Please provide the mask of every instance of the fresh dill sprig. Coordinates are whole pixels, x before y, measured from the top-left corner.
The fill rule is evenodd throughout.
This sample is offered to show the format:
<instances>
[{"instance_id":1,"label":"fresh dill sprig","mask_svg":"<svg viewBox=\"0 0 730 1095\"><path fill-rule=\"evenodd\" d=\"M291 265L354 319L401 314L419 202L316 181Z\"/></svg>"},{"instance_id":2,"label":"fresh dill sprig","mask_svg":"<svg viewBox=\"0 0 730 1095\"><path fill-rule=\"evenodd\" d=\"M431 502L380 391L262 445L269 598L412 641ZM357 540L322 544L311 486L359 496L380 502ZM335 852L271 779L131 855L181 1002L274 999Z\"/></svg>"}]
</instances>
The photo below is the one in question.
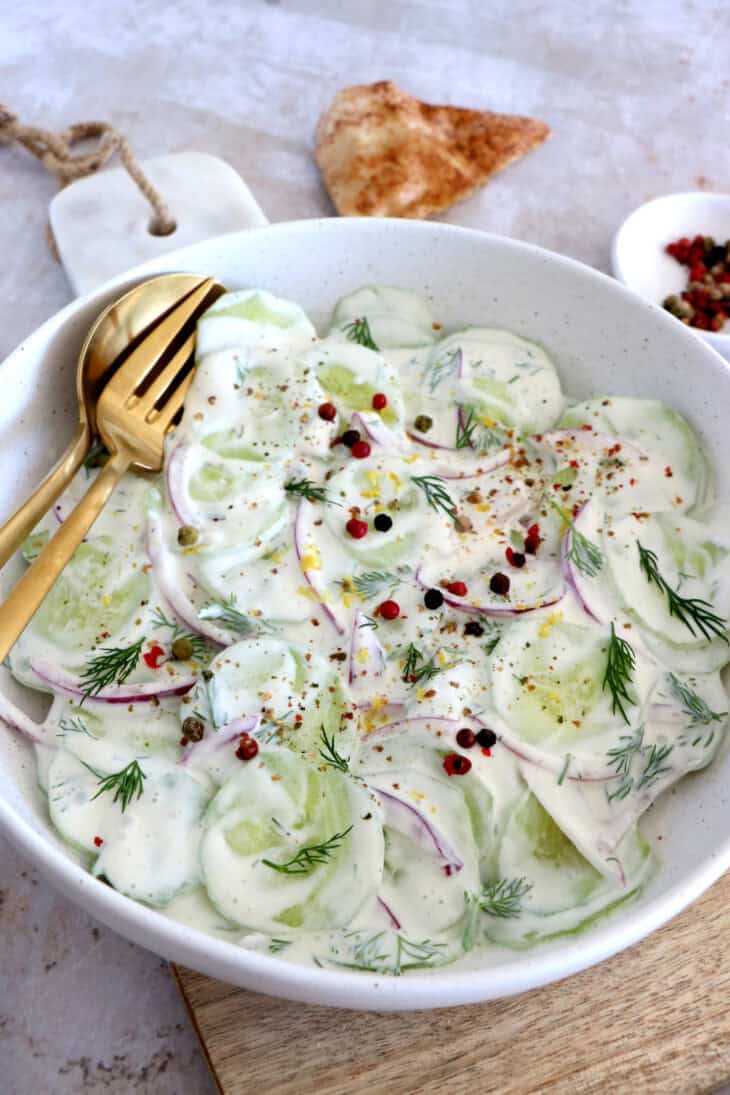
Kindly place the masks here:
<instances>
[{"instance_id":1,"label":"fresh dill sprig","mask_svg":"<svg viewBox=\"0 0 730 1095\"><path fill-rule=\"evenodd\" d=\"M477 425L477 421L473 406L469 407L466 416L462 422L462 415L458 414L455 446L457 450L465 448L474 447L474 433Z\"/></svg>"},{"instance_id":2,"label":"fresh dill sprig","mask_svg":"<svg viewBox=\"0 0 730 1095\"><path fill-rule=\"evenodd\" d=\"M377 629L378 625L377 621L372 617L367 615L363 615L363 621L358 625L358 629Z\"/></svg>"},{"instance_id":3,"label":"fresh dill sprig","mask_svg":"<svg viewBox=\"0 0 730 1095\"><path fill-rule=\"evenodd\" d=\"M557 785L562 786L567 775L573 758L571 752L566 753L563 766L557 780Z\"/></svg>"},{"instance_id":4,"label":"fresh dill sprig","mask_svg":"<svg viewBox=\"0 0 730 1095\"><path fill-rule=\"evenodd\" d=\"M437 943L427 939L420 941L410 940L399 932L394 933L382 931L372 933L364 930L343 933L351 949L352 962L335 961L334 964L340 967L395 976L399 976L410 970L428 968L447 959L447 943Z\"/></svg>"},{"instance_id":5,"label":"fresh dill sprig","mask_svg":"<svg viewBox=\"0 0 730 1095\"><path fill-rule=\"evenodd\" d=\"M409 643L406 649L402 678L403 682L409 682L413 673L414 673L418 664L422 659L422 654L413 643Z\"/></svg>"},{"instance_id":6,"label":"fresh dill sprig","mask_svg":"<svg viewBox=\"0 0 730 1095\"><path fill-rule=\"evenodd\" d=\"M684 713L691 719L691 725L708 725L713 721L722 722L727 716L729 712L713 712L704 699L696 692L677 678L674 673L669 672L669 679L673 695L683 706Z\"/></svg>"},{"instance_id":7,"label":"fresh dill sprig","mask_svg":"<svg viewBox=\"0 0 730 1095\"><path fill-rule=\"evenodd\" d=\"M321 502L327 504L341 505L338 503L334 502L328 498L326 488L316 484L312 481L305 478L300 479L293 479L284 484L284 490L291 495L302 497L311 502Z\"/></svg>"},{"instance_id":8,"label":"fresh dill sprig","mask_svg":"<svg viewBox=\"0 0 730 1095\"><path fill-rule=\"evenodd\" d=\"M328 737L325 727L322 724L320 733L322 744L319 754L325 763L335 768L344 773L349 773L349 761L337 751L335 743L335 736Z\"/></svg>"},{"instance_id":9,"label":"fresh dill sprig","mask_svg":"<svg viewBox=\"0 0 730 1095\"><path fill-rule=\"evenodd\" d=\"M135 759L122 770L107 776L102 776L94 769L88 765L84 765L97 776L99 781L99 789L90 801L93 801L104 793L114 790L113 802L120 801L122 813L135 797L139 800L144 790L144 781L147 777Z\"/></svg>"},{"instance_id":10,"label":"fresh dill sprig","mask_svg":"<svg viewBox=\"0 0 730 1095\"><path fill-rule=\"evenodd\" d=\"M263 864L280 873L301 875L310 873L317 866L327 862L334 851L339 848L352 829L352 824L346 830L335 834L327 840L319 844L305 846L300 849L294 857L282 864L277 864L267 859L262 860Z\"/></svg>"},{"instance_id":11,"label":"fresh dill sprig","mask_svg":"<svg viewBox=\"0 0 730 1095\"><path fill-rule=\"evenodd\" d=\"M344 326L344 331L348 340L352 341L373 351L379 351L378 345L374 342L367 317L361 317Z\"/></svg>"},{"instance_id":12,"label":"fresh dill sprig","mask_svg":"<svg viewBox=\"0 0 730 1095\"><path fill-rule=\"evenodd\" d=\"M237 599L234 593L228 597L210 600L199 612L199 618L215 620L225 627L243 637L247 637L253 634L256 628L252 619L237 609Z\"/></svg>"},{"instance_id":13,"label":"fresh dill sprig","mask_svg":"<svg viewBox=\"0 0 730 1095\"><path fill-rule=\"evenodd\" d=\"M602 684L602 690L609 689L612 699L611 709L613 714L619 711L627 725L630 721L624 705L636 705L636 700L628 693L628 688L632 683L635 666L635 656L632 646L624 639L616 635L613 620L611 626L611 634L608 647L606 669Z\"/></svg>"},{"instance_id":14,"label":"fresh dill sprig","mask_svg":"<svg viewBox=\"0 0 730 1095\"><path fill-rule=\"evenodd\" d=\"M665 745L659 746L652 744L644 769L636 785L636 789L639 790L643 787L649 787L662 775L671 770L671 766L667 765L663 763L669 756L674 748L673 745Z\"/></svg>"},{"instance_id":15,"label":"fresh dill sprig","mask_svg":"<svg viewBox=\"0 0 730 1095\"><path fill-rule=\"evenodd\" d=\"M588 577L595 577L603 567L603 555L599 547L577 529L574 522L568 513L551 498L550 503L569 527L571 531L571 546L567 557L581 573Z\"/></svg>"},{"instance_id":16,"label":"fresh dill sprig","mask_svg":"<svg viewBox=\"0 0 730 1095\"><path fill-rule=\"evenodd\" d=\"M685 598L672 588L660 573L656 553L646 548L637 540L640 567L649 582L655 584L666 597L670 616L674 616L687 627L692 635L696 635L695 627L699 630L706 640L711 641L713 636L723 639L726 643L730 643L726 633L727 621L715 613L711 604L703 599L695 598Z\"/></svg>"},{"instance_id":17,"label":"fresh dill sprig","mask_svg":"<svg viewBox=\"0 0 730 1095\"><path fill-rule=\"evenodd\" d=\"M470 447L479 452L485 452L494 447L500 447L505 444L506 436L497 429L493 429L480 420L473 406L462 407L457 419L456 448L461 449Z\"/></svg>"},{"instance_id":18,"label":"fresh dill sprig","mask_svg":"<svg viewBox=\"0 0 730 1095\"><path fill-rule=\"evenodd\" d=\"M437 512L442 511L454 522L457 518L457 509L450 495L444 486L444 481L440 476L412 476L411 480L424 494L428 505Z\"/></svg>"},{"instance_id":19,"label":"fresh dill sprig","mask_svg":"<svg viewBox=\"0 0 730 1095\"><path fill-rule=\"evenodd\" d=\"M122 684L129 676L138 664L142 651L144 640L142 637L128 647L119 648L107 647L103 648L87 662L80 679L84 698L95 696L108 686L115 684Z\"/></svg>"},{"instance_id":20,"label":"fresh dill sprig","mask_svg":"<svg viewBox=\"0 0 730 1095\"><path fill-rule=\"evenodd\" d=\"M424 681L430 680L442 671L442 667L436 665L432 659L427 659L413 643L409 643L406 649L402 677L403 681L414 686Z\"/></svg>"},{"instance_id":21,"label":"fresh dill sprig","mask_svg":"<svg viewBox=\"0 0 730 1095\"><path fill-rule=\"evenodd\" d=\"M399 576L395 572L377 571L369 571L354 578L348 583L362 599L369 599L378 595L385 591L394 589L400 582Z\"/></svg>"},{"instance_id":22,"label":"fresh dill sprig","mask_svg":"<svg viewBox=\"0 0 730 1095\"><path fill-rule=\"evenodd\" d=\"M56 736L64 737L68 734L79 733L92 739L97 740L96 736L89 730L82 718L72 718L67 719L63 718L59 721L59 734Z\"/></svg>"},{"instance_id":23,"label":"fresh dill sprig","mask_svg":"<svg viewBox=\"0 0 730 1095\"><path fill-rule=\"evenodd\" d=\"M161 608L157 607L151 621L157 629L170 631L169 643L173 644L178 640L186 640L191 644L193 656L200 659L206 658L210 650L204 637L185 630L177 622L168 619Z\"/></svg>"},{"instance_id":24,"label":"fresh dill sprig","mask_svg":"<svg viewBox=\"0 0 730 1095\"><path fill-rule=\"evenodd\" d=\"M501 879L484 885L478 899L480 909L488 915L500 918L517 918L521 913L521 901L533 886L523 877L511 879Z\"/></svg>"},{"instance_id":25,"label":"fresh dill sprig","mask_svg":"<svg viewBox=\"0 0 730 1095\"><path fill-rule=\"evenodd\" d=\"M428 363L423 374L423 379L427 381L432 395L444 379L458 374L462 361L462 352L460 347L448 352L439 354L433 361Z\"/></svg>"},{"instance_id":26,"label":"fresh dill sprig","mask_svg":"<svg viewBox=\"0 0 730 1095\"><path fill-rule=\"evenodd\" d=\"M270 953L275 954L280 952L292 944L292 940L288 940L276 938L270 939L268 949Z\"/></svg>"},{"instance_id":27,"label":"fresh dill sprig","mask_svg":"<svg viewBox=\"0 0 730 1095\"><path fill-rule=\"evenodd\" d=\"M633 735L622 735L619 740L621 744L607 752L608 765L616 768L616 776L627 776L630 771L634 757L643 750L644 727L640 727Z\"/></svg>"}]
</instances>

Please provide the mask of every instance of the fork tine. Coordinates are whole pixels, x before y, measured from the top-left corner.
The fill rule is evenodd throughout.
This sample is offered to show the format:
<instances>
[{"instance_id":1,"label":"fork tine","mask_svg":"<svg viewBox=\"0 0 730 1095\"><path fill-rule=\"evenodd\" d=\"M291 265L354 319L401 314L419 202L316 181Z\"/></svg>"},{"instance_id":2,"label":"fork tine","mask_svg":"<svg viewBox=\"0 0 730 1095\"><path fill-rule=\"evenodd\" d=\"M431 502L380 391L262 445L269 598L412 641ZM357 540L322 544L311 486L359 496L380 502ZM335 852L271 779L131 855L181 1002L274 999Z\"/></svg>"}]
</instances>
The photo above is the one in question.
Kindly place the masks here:
<instances>
[{"instance_id":1,"label":"fork tine","mask_svg":"<svg viewBox=\"0 0 730 1095\"><path fill-rule=\"evenodd\" d=\"M166 391L174 384L176 378L194 353L196 333L192 332L142 396L138 398L133 395L127 400L127 407L135 413L144 415L148 417L158 401L162 400Z\"/></svg>"},{"instance_id":2,"label":"fork tine","mask_svg":"<svg viewBox=\"0 0 730 1095\"><path fill-rule=\"evenodd\" d=\"M170 426L175 416L182 407L188 390L193 379L194 373L190 372L185 378L168 399L157 413L154 422L159 425L160 429L166 431Z\"/></svg>"},{"instance_id":3,"label":"fork tine","mask_svg":"<svg viewBox=\"0 0 730 1095\"><path fill-rule=\"evenodd\" d=\"M172 309L166 317L150 331L140 344L123 363L107 384L105 390L113 390L118 398L125 398L138 388L149 375L158 365L161 358L175 338L188 324L196 318L216 283L214 279L208 278Z\"/></svg>"}]
</instances>

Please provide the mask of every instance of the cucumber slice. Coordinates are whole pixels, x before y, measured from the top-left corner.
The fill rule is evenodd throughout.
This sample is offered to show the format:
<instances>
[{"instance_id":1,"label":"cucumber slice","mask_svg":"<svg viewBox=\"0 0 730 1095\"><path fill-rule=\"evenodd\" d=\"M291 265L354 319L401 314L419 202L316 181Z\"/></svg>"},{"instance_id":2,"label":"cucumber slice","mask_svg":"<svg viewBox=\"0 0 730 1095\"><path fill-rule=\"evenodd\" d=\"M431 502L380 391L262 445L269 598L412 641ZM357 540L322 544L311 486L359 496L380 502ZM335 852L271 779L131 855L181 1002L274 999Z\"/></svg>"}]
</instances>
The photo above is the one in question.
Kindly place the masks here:
<instances>
[{"instance_id":1,"label":"cucumber slice","mask_svg":"<svg viewBox=\"0 0 730 1095\"><path fill-rule=\"evenodd\" d=\"M712 632L706 637L691 615L687 617L693 624L692 630L671 607L666 591L648 578L642 567L638 544L653 553L659 575L681 597L705 601L719 618L726 621L730 615L730 553L726 539L714 536L706 525L686 516L661 514L647 515L638 520L632 516L614 522L605 530L604 547L609 570L615 588L621 592L627 614L640 624L645 641L653 652L673 669L706 672L722 667L730 658L730 645Z\"/></svg>"},{"instance_id":2,"label":"cucumber slice","mask_svg":"<svg viewBox=\"0 0 730 1095\"><path fill-rule=\"evenodd\" d=\"M364 787L333 768L321 770L285 749L261 750L255 764L244 764L216 795L206 816L201 847L201 862L205 885L211 901L229 921L265 932L295 932L347 926L364 902L374 894L381 882L383 866L383 836L377 805ZM311 862L301 850L324 845L328 849ZM291 872L283 872L266 865L265 860L281 865L297 859Z\"/></svg>"},{"instance_id":3,"label":"cucumber slice","mask_svg":"<svg viewBox=\"0 0 730 1095\"><path fill-rule=\"evenodd\" d=\"M276 296L263 289L252 289L223 294L202 317L197 326L196 352L199 359L212 352L249 345L265 344L279 346L303 344L317 336L314 328L304 312L298 305Z\"/></svg>"},{"instance_id":4,"label":"cucumber slice","mask_svg":"<svg viewBox=\"0 0 730 1095\"><path fill-rule=\"evenodd\" d=\"M211 678L199 685L193 696L192 707L208 710L213 728L217 729L239 718L251 716L260 718L262 740L274 739L316 760L322 745L322 728L330 737L337 734L345 702L342 684L336 673L325 660L279 639L265 637L249 639L228 648L216 657L210 666ZM209 769L209 774L218 782L222 782L226 774L235 764L233 747L229 756L217 757L212 763L223 768ZM338 735L338 750L347 754L346 735Z\"/></svg>"},{"instance_id":5,"label":"cucumber slice","mask_svg":"<svg viewBox=\"0 0 730 1095\"><path fill-rule=\"evenodd\" d=\"M162 909L175 898L196 888L201 883L198 856L201 820L208 802L208 795L199 783L178 766L174 767L157 758L147 757L139 763L146 776L143 795L131 802L122 815L118 804L111 803L118 816L107 816L102 849L93 869L95 876L104 876L114 888L131 898ZM114 797L105 792L105 798Z\"/></svg>"},{"instance_id":6,"label":"cucumber slice","mask_svg":"<svg viewBox=\"0 0 730 1095\"><path fill-rule=\"evenodd\" d=\"M610 632L602 626L569 622L560 610L540 619L517 622L505 631L494 654L491 674L494 708L509 730L505 737L509 744L526 743L532 753L562 763L565 753L570 752L582 770L606 770L605 754L627 727L619 709L614 707L610 689L603 687L607 669ZM656 680L656 667L636 648L635 663L629 693L633 702L624 704L632 728L640 724L648 695Z\"/></svg>"},{"instance_id":7,"label":"cucumber slice","mask_svg":"<svg viewBox=\"0 0 730 1095\"><path fill-rule=\"evenodd\" d=\"M331 323L330 336L338 330L351 339L354 333L350 325L358 320L366 319L372 339L379 349L423 346L432 344L436 338L436 326L429 308L421 298L408 291L391 287L369 286L360 289L340 299L335 308Z\"/></svg>"},{"instance_id":8,"label":"cucumber slice","mask_svg":"<svg viewBox=\"0 0 730 1095\"><path fill-rule=\"evenodd\" d=\"M346 417L355 412L372 411L372 402L374 394L381 393L386 395L387 405L380 413L381 420L390 427L402 424L404 416L399 375L397 371L380 355L359 345L338 343L331 344L323 343L318 349L301 355L300 360L302 369L313 369L325 397L336 405L341 416Z\"/></svg>"},{"instance_id":9,"label":"cucumber slice","mask_svg":"<svg viewBox=\"0 0 730 1095\"><path fill-rule=\"evenodd\" d=\"M550 358L542 347L505 330L474 327L452 334L433 348L425 379L432 391L458 379L459 403L476 408L499 428L514 429L521 433L537 432L550 428L563 409L563 398L558 377Z\"/></svg>"},{"instance_id":10,"label":"cucumber slice","mask_svg":"<svg viewBox=\"0 0 730 1095\"><path fill-rule=\"evenodd\" d=\"M563 935L579 933L601 917L637 895L649 876L652 864L649 845L636 830L627 834L619 849L619 856L627 868L624 885L609 881L584 858L558 827L531 792L527 792L515 810L505 832L499 854L499 876L487 891L483 921L485 934L492 941L517 949ZM511 910L498 900L500 882L503 889L520 895L511 905Z\"/></svg>"},{"instance_id":11,"label":"cucumber slice","mask_svg":"<svg viewBox=\"0 0 730 1095\"><path fill-rule=\"evenodd\" d=\"M113 645L113 636L119 635L139 611L140 605L149 598L150 586L147 574L125 553L121 556L110 534L93 537L82 543L42 604L25 635L26 640L42 640L75 655L88 652L100 634L105 634Z\"/></svg>"},{"instance_id":12,"label":"cucumber slice","mask_svg":"<svg viewBox=\"0 0 730 1095\"><path fill-rule=\"evenodd\" d=\"M198 783L180 768L159 757L146 756L138 761L145 776L142 795L133 797L123 812L120 800L114 801L114 790L99 793L101 777L122 769L133 759L127 751L102 746L96 750L95 759L107 762L105 768L93 767L64 748L57 750L49 770L49 808L51 819L64 838L75 847L98 856L92 872L97 876L104 876L114 888L135 899L157 907L164 907L176 896L199 885L197 854L201 818L207 803L207 795Z\"/></svg>"},{"instance_id":13,"label":"cucumber slice","mask_svg":"<svg viewBox=\"0 0 730 1095\"><path fill-rule=\"evenodd\" d=\"M560 422L560 428L575 428L588 423L595 429L636 441L655 458L662 468L671 467L677 508L685 512L704 500L709 488L709 468L700 444L692 429L682 416L659 401L646 399L604 397L572 405L564 413Z\"/></svg>"}]
</instances>

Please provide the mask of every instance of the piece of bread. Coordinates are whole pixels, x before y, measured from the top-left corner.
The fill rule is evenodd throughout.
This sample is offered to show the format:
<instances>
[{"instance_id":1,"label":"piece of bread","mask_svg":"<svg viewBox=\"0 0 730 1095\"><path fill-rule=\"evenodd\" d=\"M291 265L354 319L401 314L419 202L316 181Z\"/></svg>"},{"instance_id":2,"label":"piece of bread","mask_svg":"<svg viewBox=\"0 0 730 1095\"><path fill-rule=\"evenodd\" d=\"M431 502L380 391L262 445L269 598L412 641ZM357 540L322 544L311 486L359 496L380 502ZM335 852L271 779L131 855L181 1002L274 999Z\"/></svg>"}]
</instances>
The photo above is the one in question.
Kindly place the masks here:
<instances>
[{"instance_id":1,"label":"piece of bread","mask_svg":"<svg viewBox=\"0 0 730 1095\"><path fill-rule=\"evenodd\" d=\"M384 216L423 218L445 209L466 196L500 170L544 141L550 131L545 123L525 117L423 103L404 92L390 81L350 87L340 91L318 121L316 159L337 212L343 215Z\"/></svg>"}]
</instances>

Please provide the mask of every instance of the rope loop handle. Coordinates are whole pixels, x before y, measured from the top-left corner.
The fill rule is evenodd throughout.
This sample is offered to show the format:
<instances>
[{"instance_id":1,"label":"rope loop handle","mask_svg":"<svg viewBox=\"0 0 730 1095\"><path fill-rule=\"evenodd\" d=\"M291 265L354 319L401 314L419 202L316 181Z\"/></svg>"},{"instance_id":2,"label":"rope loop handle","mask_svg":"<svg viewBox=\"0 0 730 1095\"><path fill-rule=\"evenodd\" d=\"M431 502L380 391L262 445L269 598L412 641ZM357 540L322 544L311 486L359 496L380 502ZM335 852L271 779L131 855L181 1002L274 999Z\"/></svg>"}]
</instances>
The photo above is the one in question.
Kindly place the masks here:
<instances>
[{"instance_id":1,"label":"rope loop handle","mask_svg":"<svg viewBox=\"0 0 730 1095\"><path fill-rule=\"evenodd\" d=\"M100 170L116 153L130 176L155 213L149 229L154 235L168 235L176 229L176 223L162 196L143 172L126 138L115 130L109 122L91 121L73 124L57 134L45 129L20 125L16 115L0 102L0 145L20 144L44 165L57 180L60 188ZM97 141L96 147L89 152L73 154L74 145L87 141Z\"/></svg>"}]
</instances>

